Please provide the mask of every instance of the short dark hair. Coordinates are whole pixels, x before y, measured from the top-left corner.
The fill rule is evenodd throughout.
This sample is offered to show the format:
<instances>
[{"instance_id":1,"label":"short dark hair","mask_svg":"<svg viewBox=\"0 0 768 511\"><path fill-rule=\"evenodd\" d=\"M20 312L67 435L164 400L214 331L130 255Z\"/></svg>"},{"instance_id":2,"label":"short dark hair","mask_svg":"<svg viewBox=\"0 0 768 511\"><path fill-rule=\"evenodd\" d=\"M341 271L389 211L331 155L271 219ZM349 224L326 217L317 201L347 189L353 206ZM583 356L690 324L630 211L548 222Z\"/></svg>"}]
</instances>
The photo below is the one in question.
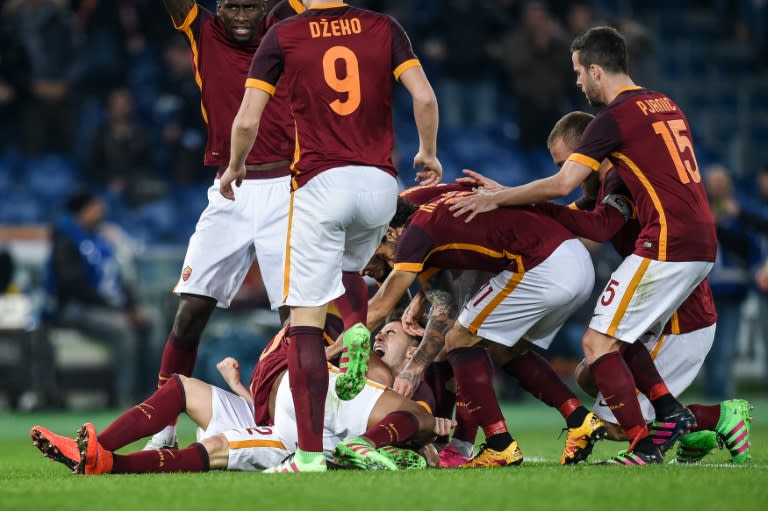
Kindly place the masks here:
<instances>
[{"instance_id":1,"label":"short dark hair","mask_svg":"<svg viewBox=\"0 0 768 511\"><path fill-rule=\"evenodd\" d=\"M594 115L581 111L574 111L567 114L557 121L550 133L547 140L547 147L551 148L556 139L562 139L566 146L573 149L579 146L580 139L590 122L594 119Z\"/></svg>"},{"instance_id":2,"label":"short dark hair","mask_svg":"<svg viewBox=\"0 0 768 511\"><path fill-rule=\"evenodd\" d=\"M406 224L411 215L416 211L417 207L407 199L403 197L398 197L395 215L393 217L389 223L389 227L395 228L402 227Z\"/></svg>"},{"instance_id":3,"label":"short dark hair","mask_svg":"<svg viewBox=\"0 0 768 511\"><path fill-rule=\"evenodd\" d=\"M579 51L578 59L580 64L587 68L593 64L598 65L608 72L613 73L628 73L628 58L625 38L614 28L606 26L599 26L591 28L572 42L570 49L572 53Z\"/></svg>"}]
</instances>

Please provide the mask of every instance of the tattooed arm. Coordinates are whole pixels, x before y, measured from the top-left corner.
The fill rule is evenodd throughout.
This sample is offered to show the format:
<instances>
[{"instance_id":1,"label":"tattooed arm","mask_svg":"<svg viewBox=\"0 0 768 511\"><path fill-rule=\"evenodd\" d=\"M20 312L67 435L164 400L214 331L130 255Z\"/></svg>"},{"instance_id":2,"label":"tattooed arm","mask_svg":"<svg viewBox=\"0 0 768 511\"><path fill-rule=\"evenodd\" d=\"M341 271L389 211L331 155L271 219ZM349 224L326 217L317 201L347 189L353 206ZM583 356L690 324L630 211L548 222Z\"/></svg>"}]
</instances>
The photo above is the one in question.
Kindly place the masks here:
<instances>
[{"instance_id":1,"label":"tattooed arm","mask_svg":"<svg viewBox=\"0 0 768 511\"><path fill-rule=\"evenodd\" d=\"M407 397L413 395L423 376L424 371L434 360L443 348L446 334L453 325L458 316L459 307L453 288L453 281L448 271L441 271L424 284L423 288L425 296L432 306L422 340L417 350L401 372L396 378L392 389Z\"/></svg>"},{"instance_id":2,"label":"tattooed arm","mask_svg":"<svg viewBox=\"0 0 768 511\"><path fill-rule=\"evenodd\" d=\"M180 27L184 22L187 16L194 6L195 4L195 0L162 0L169 15L170 15L175 26Z\"/></svg>"}]
</instances>

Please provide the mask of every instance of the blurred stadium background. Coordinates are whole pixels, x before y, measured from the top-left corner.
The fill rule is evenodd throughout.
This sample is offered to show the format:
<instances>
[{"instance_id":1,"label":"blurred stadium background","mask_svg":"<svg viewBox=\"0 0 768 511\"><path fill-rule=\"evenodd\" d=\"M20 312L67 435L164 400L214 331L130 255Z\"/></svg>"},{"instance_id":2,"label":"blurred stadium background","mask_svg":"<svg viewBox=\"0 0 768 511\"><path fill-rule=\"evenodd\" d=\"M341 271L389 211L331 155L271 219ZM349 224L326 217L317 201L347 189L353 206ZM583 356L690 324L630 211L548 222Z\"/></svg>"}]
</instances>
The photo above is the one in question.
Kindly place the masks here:
<instances>
[{"instance_id":1,"label":"blurred stadium background","mask_svg":"<svg viewBox=\"0 0 768 511\"><path fill-rule=\"evenodd\" d=\"M153 387L163 345L178 301L170 292L179 275L187 241L204 206L214 171L201 166L205 131L188 47L157 0L4 0L0 10L0 250L3 255L0 306L0 409L116 405L111 369L117 364L108 348L112 339L88 337L74 325L46 320L44 286L50 227L63 213L68 196L84 186L96 191L108 205L104 235L114 243L121 269L149 323L138 351L137 397ZM666 92L686 110L694 132L698 164L709 189L727 265L712 275L722 336L699 383L707 398L720 399L745 391L768 393L768 286L758 285L768 257L768 4L765 0L533 2L510 0L352 0L353 4L391 13L405 26L439 96L441 112L439 153L448 182L470 167L506 184L519 184L556 171L545 148L547 132L561 115L573 109L590 110L576 86L567 49L574 36L597 23L617 26L629 40L631 73L637 83ZM196 375L220 385L214 365L228 353L241 358L246 376L278 320L268 309L258 273L253 271L232 310L216 312L201 346ZM407 95L401 89L395 101L396 156L405 184L411 181L410 163L418 144ZM589 310L571 320L550 355L565 372L580 358L579 341ZM609 249L591 246L602 283L618 261ZM508 397L514 397L514 385L502 383ZM215 1L199 2L213 10Z\"/></svg>"}]
</instances>

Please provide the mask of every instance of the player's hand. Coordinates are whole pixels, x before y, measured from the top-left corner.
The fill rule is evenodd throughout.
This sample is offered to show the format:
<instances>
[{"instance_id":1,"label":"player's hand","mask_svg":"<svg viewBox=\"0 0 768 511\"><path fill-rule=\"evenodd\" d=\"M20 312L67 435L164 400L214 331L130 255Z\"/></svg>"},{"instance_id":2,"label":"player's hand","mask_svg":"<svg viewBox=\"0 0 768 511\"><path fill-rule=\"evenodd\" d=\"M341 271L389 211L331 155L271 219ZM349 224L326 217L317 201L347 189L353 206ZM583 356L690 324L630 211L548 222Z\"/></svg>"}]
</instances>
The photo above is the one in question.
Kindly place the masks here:
<instances>
[{"instance_id":1,"label":"player's hand","mask_svg":"<svg viewBox=\"0 0 768 511\"><path fill-rule=\"evenodd\" d=\"M438 437L442 436L446 436L450 435L451 431L458 424L455 420L447 418L435 417L435 425L434 432Z\"/></svg>"},{"instance_id":2,"label":"player's hand","mask_svg":"<svg viewBox=\"0 0 768 511\"><path fill-rule=\"evenodd\" d=\"M416 178L420 185L425 186L431 186L439 183L442 177L443 172L442 165L436 156L428 156L419 151L414 158L413 165L414 169L417 169Z\"/></svg>"},{"instance_id":3,"label":"player's hand","mask_svg":"<svg viewBox=\"0 0 768 511\"><path fill-rule=\"evenodd\" d=\"M233 182L237 187L241 186L242 182L246 175L246 169L244 165L237 170L232 167L228 167L220 179L220 192L222 196L229 200L235 201L235 195L232 186Z\"/></svg>"},{"instance_id":4,"label":"player's hand","mask_svg":"<svg viewBox=\"0 0 768 511\"><path fill-rule=\"evenodd\" d=\"M423 292L419 291L414 297L404 311L401 320L402 325L405 332L412 336L421 337L424 333L424 329L419 325L419 321L423 316L426 306L427 301Z\"/></svg>"},{"instance_id":5,"label":"player's hand","mask_svg":"<svg viewBox=\"0 0 768 511\"><path fill-rule=\"evenodd\" d=\"M462 171L465 176L457 178L456 182L460 184L472 186L478 188L482 187L491 190L499 190L504 188L504 186L497 182L479 173L469 169L463 169Z\"/></svg>"},{"instance_id":6,"label":"player's hand","mask_svg":"<svg viewBox=\"0 0 768 511\"><path fill-rule=\"evenodd\" d=\"M405 370L398 374L393 384L393 390L407 398L411 398L421 382L422 374L409 370Z\"/></svg>"},{"instance_id":7,"label":"player's hand","mask_svg":"<svg viewBox=\"0 0 768 511\"><path fill-rule=\"evenodd\" d=\"M479 188L474 194L462 196L448 202L451 204L449 208L453 213L454 218L467 214L466 223L470 222L477 214L494 210L498 208L496 192L491 191L487 191L483 188Z\"/></svg>"},{"instance_id":8,"label":"player's hand","mask_svg":"<svg viewBox=\"0 0 768 511\"><path fill-rule=\"evenodd\" d=\"M240 383L239 363L234 357L228 357L217 363L216 367L219 372L227 384L232 388L234 383Z\"/></svg>"}]
</instances>

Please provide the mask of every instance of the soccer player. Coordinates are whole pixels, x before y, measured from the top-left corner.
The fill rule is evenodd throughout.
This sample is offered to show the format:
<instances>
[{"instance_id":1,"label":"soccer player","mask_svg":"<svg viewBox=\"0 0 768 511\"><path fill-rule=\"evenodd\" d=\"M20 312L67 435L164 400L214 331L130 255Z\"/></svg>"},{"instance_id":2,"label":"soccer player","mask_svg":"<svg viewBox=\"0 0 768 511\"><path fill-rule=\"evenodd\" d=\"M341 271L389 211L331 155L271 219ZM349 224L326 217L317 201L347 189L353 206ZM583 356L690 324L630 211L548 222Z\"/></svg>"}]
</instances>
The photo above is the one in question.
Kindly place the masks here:
<instances>
[{"instance_id":1,"label":"soccer player","mask_svg":"<svg viewBox=\"0 0 768 511\"><path fill-rule=\"evenodd\" d=\"M293 155L293 127L286 95L279 93L264 114L258 142L245 158L245 181L238 191L238 202L234 204L223 199L218 192L219 180L229 160L229 139L232 123L243 95L243 87L253 55L263 32L262 26L266 8L264 0L218 0L215 15L192 0L163 0L175 28L186 36L190 45L196 80L201 92L201 111L207 127L205 165L218 168L215 180L208 193L208 205L202 214L190 239L179 280L174 290L180 297L175 319L163 352L157 386L163 385L174 373L188 376L192 374L202 333L217 305L226 309L239 289L254 259L258 259L261 274L272 307L277 308L281 303L282 275L280 271L287 223L290 182L290 161ZM153 449L176 445L175 425L170 425L151 439L146 448ZM303 11L300 3L290 3Z\"/></svg>"},{"instance_id":2,"label":"soccer player","mask_svg":"<svg viewBox=\"0 0 768 511\"><path fill-rule=\"evenodd\" d=\"M655 386L648 397L653 401L660 400L657 420L672 424L671 434L661 449L650 436L635 392L636 381L619 351L622 343L633 343L648 332L658 336L675 311L710 271L715 257L717 244L714 223L696 161L689 124L680 107L664 94L636 86L628 74L626 45L623 37L612 27L594 27L571 44L573 68L577 78L576 82L592 105L604 107L586 129L579 145L555 175L520 186L484 193L461 199L451 206L456 215L467 215L466 222L483 212L502 206L535 203L566 196L600 166L602 159L608 158L634 198L641 230L632 253L613 274L598 302L582 343L586 359L596 383L631 443L627 452L611 461L623 464L639 465L662 462L662 451L695 425L695 417L673 397L663 383Z\"/></svg>"},{"instance_id":3,"label":"soccer player","mask_svg":"<svg viewBox=\"0 0 768 511\"><path fill-rule=\"evenodd\" d=\"M513 349L515 355L525 356L531 343L546 349L566 319L588 297L594 282L594 274L589 256L582 244L558 223L527 206L501 209L481 217L482 226L468 230L462 219L454 217L449 208L449 201L471 191L461 186L440 188L446 191L413 212L406 224L390 229L379 251L391 260L394 268L369 304L369 324L375 324L426 268L491 271L494 275L467 303L444 339L458 388L457 408L466 407L476 423L484 429L487 443L465 467L494 467L521 463L523 458L517 444L508 432L491 384L492 368L485 349L477 344L484 340ZM546 386L542 390L549 395L543 400L567 416L580 411L579 424L588 423L587 415L594 417L594 431L601 429L601 422L580 405L571 392L558 379L559 385ZM439 351L427 346L426 353Z\"/></svg>"},{"instance_id":4,"label":"soccer player","mask_svg":"<svg viewBox=\"0 0 768 511\"><path fill-rule=\"evenodd\" d=\"M288 92L295 123L296 139L288 229L284 258L283 303L291 307L289 370L298 426L298 447L295 455L284 463L284 468L296 467L301 471L324 471L326 467L322 452L323 397L328 392L322 336L326 305L344 292L341 273L359 274L373 254L395 210L398 190L392 158L392 74L411 92L420 144L413 166L424 169L416 174L426 184L435 184L443 173L435 152L438 115L436 98L402 27L391 17L338 3L304 0L307 10L272 27L263 38L252 62L242 103L232 126L230 161L219 187L224 198L237 199L232 185L241 185L246 172L244 163L258 133L264 110L278 83ZM369 347L369 333L361 323L344 332L347 351L340 364L347 372L337 379L337 394L349 398L361 388ZM368 290L361 284L358 304L365 306Z\"/></svg>"},{"instance_id":5,"label":"soccer player","mask_svg":"<svg viewBox=\"0 0 768 511\"><path fill-rule=\"evenodd\" d=\"M651 433L657 444L664 445L669 432L664 422L654 421L660 401L650 401L645 393L651 393L660 380L655 377L656 371L648 370L648 365L653 364L673 395L678 396L690 385L698 373L713 343L717 316L708 282L705 278L675 312L660 337L644 336L638 343L623 345L622 354L634 376L639 389L643 394L639 398L645 422L652 422ZM548 203L538 205L576 234L600 242L609 240L622 257L628 257L633 251L640 227L630 193L608 160L603 160L597 174L600 186L593 212L581 211L589 201L586 195L576 202L576 208L568 208ZM728 400L716 405L687 405L696 418L695 432L681 437L677 455L677 461L697 462L718 445L718 437L731 453L732 461L738 463L746 461L749 457L750 404L743 400ZM563 117L552 130L547 145L556 165L561 166L575 150L585 129L594 117L584 112L572 112ZM615 426L616 419L602 395L597 392L588 366L583 361L576 369L577 382L587 393L596 398L594 411L606 423L611 439L625 441L624 432Z\"/></svg>"},{"instance_id":6,"label":"soccer player","mask_svg":"<svg viewBox=\"0 0 768 511\"><path fill-rule=\"evenodd\" d=\"M296 448L296 425L288 381L284 376L287 360L285 329L281 329L267 347L254 373L250 392L241 384L237 360L230 357L219 363L218 368L235 394L195 379L177 375L146 400L127 411L96 436L94 425L88 423L80 429L77 440L60 436L38 425L31 429L32 440L44 455L81 474L205 471L210 469L257 470L275 466ZM427 410L428 404L420 405L368 380L364 390L351 401L342 401L332 392L328 394L323 439L326 456L333 454L339 462L348 467L397 469L404 464L423 468L424 462L414 454L394 449L381 449L396 443L425 444L436 434L445 434L452 421L433 418ZM114 451L162 428L170 417L174 417L184 410L203 431L196 443L184 449L163 449L118 455ZM377 347L395 371L415 349L415 339L406 334L398 323L389 323L377 339ZM331 316L326 335L337 335L343 325L338 317ZM392 429L392 421L400 415L409 418L407 429ZM335 381L338 370L328 368L329 382ZM268 418L259 420L261 413L268 413ZM261 399L265 399L264 408L259 408Z\"/></svg>"}]
</instances>

